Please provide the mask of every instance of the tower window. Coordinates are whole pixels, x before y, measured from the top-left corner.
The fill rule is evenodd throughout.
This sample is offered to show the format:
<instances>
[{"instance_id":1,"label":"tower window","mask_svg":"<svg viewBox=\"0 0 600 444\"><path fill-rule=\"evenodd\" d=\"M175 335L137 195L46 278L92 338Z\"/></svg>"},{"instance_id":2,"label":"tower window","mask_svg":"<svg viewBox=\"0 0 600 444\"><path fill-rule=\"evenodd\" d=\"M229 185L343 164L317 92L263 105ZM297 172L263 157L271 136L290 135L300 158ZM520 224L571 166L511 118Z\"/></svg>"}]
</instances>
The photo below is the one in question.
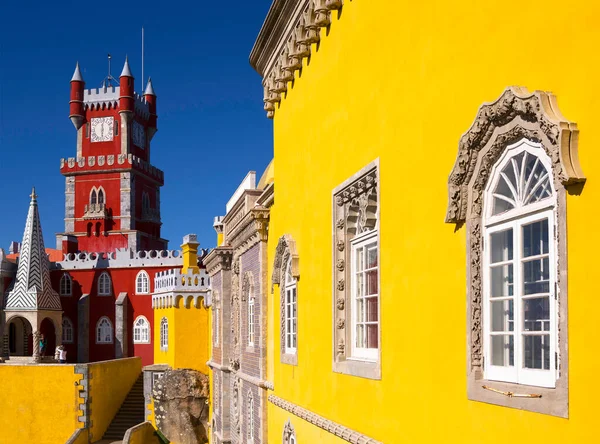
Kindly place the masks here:
<instances>
[{"instance_id":1,"label":"tower window","mask_svg":"<svg viewBox=\"0 0 600 444\"><path fill-rule=\"evenodd\" d=\"M161 318L160 329L160 343L161 351L167 351L168 349L168 321L166 317Z\"/></svg>"},{"instance_id":2,"label":"tower window","mask_svg":"<svg viewBox=\"0 0 600 444\"><path fill-rule=\"evenodd\" d=\"M98 295L103 296L110 296L111 294L111 279L108 273L104 272L100 275L98 283Z\"/></svg>"},{"instance_id":3,"label":"tower window","mask_svg":"<svg viewBox=\"0 0 600 444\"><path fill-rule=\"evenodd\" d=\"M71 296L72 294L72 281L70 276L66 273L61 277L60 284L60 296Z\"/></svg>"},{"instance_id":4,"label":"tower window","mask_svg":"<svg viewBox=\"0 0 600 444\"><path fill-rule=\"evenodd\" d=\"M104 192L102 188L101 187L98 191L98 204L103 204L105 203L105 199Z\"/></svg>"},{"instance_id":5,"label":"tower window","mask_svg":"<svg viewBox=\"0 0 600 444\"><path fill-rule=\"evenodd\" d=\"M113 335L112 324L110 320L106 317L102 317L98 322L96 330L96 343L113 343Z\"/></svg>"},{"instance_id":6,"label":"tower window","mask_svg":"<svg viewBox=\"0 0 600 444\"><path fill-rule=\"evenodd\" d=\"M148 273L142 270L138 274L136 280L136 293L139 294L148 294L149 292L150 287L149 282L149 278Z\"/></svg>"},{"instance_id":7,"label":"tower window","mask_svg":"<svg viewBox=\"0 0 600 444\"><path fill-rule=\"evenodd\" d=\"M93 188L90 197L90 204L92 205L96 205L98 201L97 193L95 188Z\"/></svg>"}]
</instances>

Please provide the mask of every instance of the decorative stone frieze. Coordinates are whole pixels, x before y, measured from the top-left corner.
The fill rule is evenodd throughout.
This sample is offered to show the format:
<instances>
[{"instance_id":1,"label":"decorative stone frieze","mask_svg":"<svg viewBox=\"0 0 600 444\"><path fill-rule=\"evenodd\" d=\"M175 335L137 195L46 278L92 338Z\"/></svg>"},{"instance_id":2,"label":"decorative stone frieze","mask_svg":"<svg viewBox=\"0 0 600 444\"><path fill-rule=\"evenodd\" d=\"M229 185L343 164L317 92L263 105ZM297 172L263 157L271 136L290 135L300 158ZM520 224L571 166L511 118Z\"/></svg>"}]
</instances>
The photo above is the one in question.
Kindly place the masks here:
<instances>
[{"instance_id":1,"label":"decorative stone frieze","mask_svg":"<svg viewBox=\"0 0 600 444\"><path fill-rule=\"evenodd\" d=\"M298 417L352 444L382 444L381 442L342 425L329 420L296 404L292 403L272 394L268 396L269 402L278 407L289 412Z\"/></svg>"},{"instance_id":2,"label":"decorative stone frieze","mask_svg":"<svg viewBox=\"0 0 600 444\"><path fill-rule=\"evenodd\" d=\"M84 207L84 214L83 218L86 220L104 219L108 218L108 212L105 203L97 203L95 204L86 204Z\"/></svg>"},{"instance_id":3,"label":"decorative stone frieze","mask_svg":"<svg viewBox=\"0 0 600 444\"><path fill-rule=\"evenodd\" d=\"M471 399L566 417L568 413L568 348L565 340L567 325L567 298L566 199L567 187L573 184L586 181L578 161L578 131L576 123L567 120L560 114L555 95L541 91L530 93L524 87L508 87L497 101L481 105L473 125L460 139L457 158L448 182L448 193L449 199L446 222L459 224L466 223L467 235L467 307L468 335L467 340L468 394ZM483 259L482 218L484 206L484 193L493 168L508 146L524 139L541 144L552 163L553 186L557 194L556 212L557 216L556 242L557 246L557 281L559 373L555 389L539 388L543 402L533 403L517 398L512 399L501 397L482 389L484 340L482 320L483 282ZM498 384L498 389L514 392L517 384Z\"/></svg>"},{"instance_id":4,"label":"decorative stone frieze","mask_svg":"<svg viewBox=\"0 0 600 444\"><path fill-rule=\"evenodd\" d=\"M331 11L341 9L343 5L343 0L282 0L273 4L253 49L250 57L251 65L263 76L264 98L264 107L268 118L273 118L277 103L281 103L281 95L287 91L287 84L295 79L295 72L302 69L304 59L311 55L311 45L320 42L320 28L327 28L331 25L332 17Z\"/></svg>"},{"instance_id":5,"label":"decorative stone frieze","mask_svg":"<svg viewBox=\"0 0 600 444\"><path fill-rule=\"evenodd\" d=\"M217 247L210 251L210 253L203 259L203 263L206 268L207 272L209 276L213 276L220 271L224 270L228 270L231 268L232 256L232 252L233 252L231 247Z\"/></svg>"}]
</instances>

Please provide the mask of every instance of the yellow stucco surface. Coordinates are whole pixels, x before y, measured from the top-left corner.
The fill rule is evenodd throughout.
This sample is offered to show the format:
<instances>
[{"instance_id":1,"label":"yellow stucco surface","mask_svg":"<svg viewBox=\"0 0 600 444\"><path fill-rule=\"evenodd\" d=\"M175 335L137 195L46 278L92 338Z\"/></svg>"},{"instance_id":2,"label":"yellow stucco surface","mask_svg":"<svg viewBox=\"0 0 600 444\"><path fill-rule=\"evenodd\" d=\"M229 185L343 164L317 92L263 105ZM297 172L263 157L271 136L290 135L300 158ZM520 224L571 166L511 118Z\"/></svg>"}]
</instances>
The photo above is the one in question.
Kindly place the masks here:
<instances>
[{"instance_id":1,"label":"yellow stucco surface","mask_svg":"<svg viewBox=\"0 0 600 444\"><path fill-rule=\"evenodd\" d=\"M78 411L78 390L75 384L81 377L74 374L74 365L33 366L1 365L0 370L0 427L0 442L7 443L35 443L46 444L65 443L79 426L77 421Z\"/></svg>"},{"instance_id":2,"label":"yellow stucco surface","mask_svg":"<svg viewBox=\"0 0 600 444\"><path fill-rule=\"evenodd\" d=\"M133 385L141 373L141 358L136 357L93 363L89 365L89 395L91 399L91 411L90 415L91 423L90 431L94 442L102 437L127 396Z\"/></svg>"},{"instance_id":3,"label":"yellow stucco surface","mask_svg":"<svg viewBox=\"0 0 600 444\"><path fill-rule=\"evenodd\" d=\"M600 189L595 185L600 174L599 94L597 49L600 42L600 4L591 1L515 0L414 2L385 0L347 0L339 20L336 12L328 36L322 29L319 49L314 44L312 56L275 113L274 128L276 195L269 230L269 260L271 266L277 239L286 232L295 238L300 258L300 280L298 286L298 367L280 364L279 291L269 297L268 378L274 382L276 395L386 443L456 442L463 443L595 442L599 388L594 382L600 360L596 350L600 334L590 316L600 310L595 281L590 274L600 242L596 216L600 214ZM579 151L582 168L588 179L580 195L568 195L569 383L569 419L561 418L469 401L466 392L466 230L444 223L447 200L447 180L456 158L460 136L470 127L482 103L496 100L509 84L556 93L561 112L580 128ZM332 189L378 157L380 162L381 365L382 377L380 381L332 373ZM284 420L291 419L300 442L338 443L339 439L270 404L268 423L269 442L280 442Z\"/></svg>"},{"instance_id":4,"label":"yellow stucco surface","mask_svg":"<svg viewBox=\"0 0 600 444\"><path fill-rule=\"evenodd\" d=\"M154 308L154 320L156 328L154 330L154 364L167 364L174 368L191 368L208 375L208 367L206 363L209 357L208 340L208 308L197 308L190 304L190 308L185 308L183 301L179 301L179 307L159 308ZM169 329L168 347L166 351L161 350L160 343L160 322L163 317L167 317Z\"/></svg>"}]
</instances>

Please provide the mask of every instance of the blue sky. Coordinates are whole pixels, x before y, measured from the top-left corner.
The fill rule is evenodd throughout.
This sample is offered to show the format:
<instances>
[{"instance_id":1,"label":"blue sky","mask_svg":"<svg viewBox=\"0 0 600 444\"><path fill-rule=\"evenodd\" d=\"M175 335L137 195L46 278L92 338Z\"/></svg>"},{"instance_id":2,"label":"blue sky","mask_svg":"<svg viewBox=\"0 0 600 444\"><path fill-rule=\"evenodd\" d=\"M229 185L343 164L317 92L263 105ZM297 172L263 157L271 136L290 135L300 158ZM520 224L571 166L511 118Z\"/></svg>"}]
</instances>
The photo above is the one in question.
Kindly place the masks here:
<instances>
[{"instance_id":1,"label":"blue sky","mask_svg":"<svg viewBox=\"0 0 600 444\"><path fill-rule=\"evenodd\" d=\"M80 63L87 88L99 86L107 71L107 53L113 56L113 75L118 77L127 53L135 79L135 91L141 91L141 26L145 28L145 76L151 75L158 100L158 132L152 142L152 163L165 172L165 186L161 189L162 235L170 241L170 248L179 248L183 234L197 233L202 247L214 247L213 216L224 214L226 202L249 170L255 170L259 176L272 158L272 125L263 112L261 79L248 63L249 54L271 3L267 0L236 0L225 2L194 1L169 3L154 1L134 2L37 2L8 2L2 6L0 19L0 247L7 250L11 240L21 240L32 186L37 190L46 247L55 247L55 233L64 230L64 177L59 173L60 158L76 156L76 132L69 119L69 84L76 62Z\"/></svg>"}]
</instances>

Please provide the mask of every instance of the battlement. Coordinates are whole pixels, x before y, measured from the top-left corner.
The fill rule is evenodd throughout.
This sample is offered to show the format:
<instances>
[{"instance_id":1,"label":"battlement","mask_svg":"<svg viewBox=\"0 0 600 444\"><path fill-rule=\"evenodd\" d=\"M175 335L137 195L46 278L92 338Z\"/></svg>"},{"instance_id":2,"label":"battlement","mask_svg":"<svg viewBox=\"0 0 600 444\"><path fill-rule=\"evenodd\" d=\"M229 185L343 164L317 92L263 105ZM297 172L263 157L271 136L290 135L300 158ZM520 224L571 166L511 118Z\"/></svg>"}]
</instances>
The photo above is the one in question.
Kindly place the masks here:
<instances>
[{"instance_id":1,"label":"battlement","mask_svg":"<svg viewBox=\"0 0 600 444\"><path fill-rule=\"evenodd\" d=\"M51 264L51 268L55 269L70 270L93 269L147 267L182 266L183 262L181 250L151 250L134 252L128 249L120 249L115 252L105 253L98 253L94 252L88 253L71 253L65 254L62 261Z\"/></svg>"},{"instance_id":2,"label":"battlement","mask_svg":"<svg viewBox=\"0 0 600 444\"><path fill-rule=\"evenodd\" d=\"M104 87L97 88L85 89L83 101L85 110L93 110L118 108L120 92L120 87L116 86L102 86ZM136 114L147 120L150 116L149 105L144 96L136 92L134 95L135 110Z\"/></svg>"},{"instance_id":3,"label":"battlement","mask_svg":"<svg viewBox=\"0 0 600 444\"><path fill-rule=\"evenodd\" d=\"M98 171L102 170L106 170L106 167L127 169L132 168L146 173L161 183L164 183L164 172L142 159L131 154L121 154L117 155L108 155L92 156L77 158L62 158L60 165L61 172L65 175Z\"/></svg>"},{"instance_id":4,"label":"battlement","mask_svg":"<svg viewBox=\"0 0 600 444\"><path fill-rule=\"evenodd\" d=\"M192 301L195 307L199 308L200 301L204 299L204 306L210 305L209 297L210 287L210 278L205 269L200 269L200 273L194 273L194 269L190 269L184 274L181 269L172 269L163 271L157 273L154 279L154 291L152 297L152 308L163 308L178 307L182 299L186 308L190 308Z\"/></svg>"}]
</instances>

